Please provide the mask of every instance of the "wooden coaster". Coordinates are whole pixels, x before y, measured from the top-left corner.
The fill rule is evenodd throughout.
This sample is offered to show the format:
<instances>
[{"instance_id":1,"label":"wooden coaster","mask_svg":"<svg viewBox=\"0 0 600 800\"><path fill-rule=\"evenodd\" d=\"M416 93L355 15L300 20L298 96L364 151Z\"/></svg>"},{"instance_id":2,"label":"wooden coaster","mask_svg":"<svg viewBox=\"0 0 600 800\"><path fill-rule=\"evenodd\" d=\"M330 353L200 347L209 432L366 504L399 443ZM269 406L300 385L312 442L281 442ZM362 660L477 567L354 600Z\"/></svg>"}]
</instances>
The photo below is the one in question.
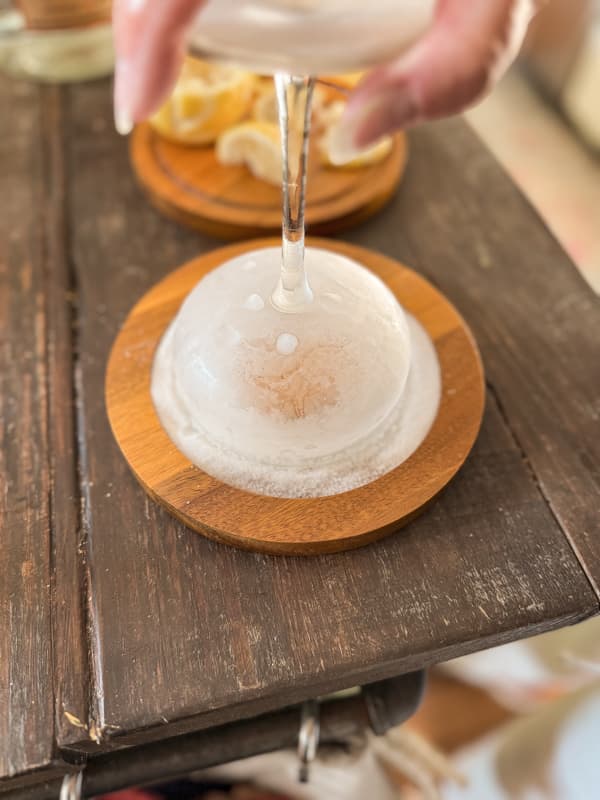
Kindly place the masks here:
<instances>
[{"instance_id":1,"label":"wooden coaster","mask_svg":"<svg viewBox=\"0 0 600 800\"><path fill-rule=\"evenodd\" d=\"M155 132L148 123L137 125L131 137L131 160L137 179L156 208L176 221L219 238L239 239L275 233L281 229L281 189L254 178L246 167L225 167L218 163L213 147L193 147L170 142ZM356 169L332 169L319 164L317 158L310 158L308 171L306 225L311 234L330 234L352 227L376 213L391 197L404 171L407 155L406 136L400 134L395 137L393 149L387 158L379 164Z\"/></svg>"},{"instance_id":2,"label":"wooden coaster","mask_svg":"<svg viewBox=\"0 0 600 800\"><path fill-rule=\"evenodd\" d=\"M205 274L228 259L258 247L275 246L280 240L269 239L224 247L186 263L149 290L131 312L113 346L107 370L106 399L109 418L117 442L138 480L150 495L191 528L221 542L268 553L315 554L339 551L361 546L393 532L417 515L458 471L475 441L484 408L484 379L478 350L466 323L443 295L416 273L383 255L346 243L314 239L309 243L338 252L364 263L384 281L406 309L420 321L435 344L442 375L442 394L438 414L426 439L406 462L372 483L346 493L316 499L281 499L251 494L225 484L198 469L175 447L161 426L150 397L151 370L156 346L188 293Z\"/></svg>"}]
</instances>

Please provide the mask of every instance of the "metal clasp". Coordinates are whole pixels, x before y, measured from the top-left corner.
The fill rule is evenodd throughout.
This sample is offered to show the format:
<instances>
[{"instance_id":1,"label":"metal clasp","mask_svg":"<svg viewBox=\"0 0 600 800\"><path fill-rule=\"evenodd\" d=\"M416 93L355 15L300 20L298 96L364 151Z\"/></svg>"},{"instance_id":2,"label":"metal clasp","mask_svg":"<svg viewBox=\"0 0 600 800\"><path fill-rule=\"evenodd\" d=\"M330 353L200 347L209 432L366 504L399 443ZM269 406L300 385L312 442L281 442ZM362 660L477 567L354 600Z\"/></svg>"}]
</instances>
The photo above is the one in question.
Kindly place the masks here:
<instances>
[{"instance_id":1,"label":"metal clasp","mask_svg":"<svg viewBox=\"0 0 600 800\"><path fill-rule=\"evenodd\" d=\"M300 783L307 783L309 778L309 771L310 765L315 759L318 747L320 732L319 709L318 701L314 700L309 700L302 705L300 726L298 740L299 778Z\"/></svg>"}]
</instances>

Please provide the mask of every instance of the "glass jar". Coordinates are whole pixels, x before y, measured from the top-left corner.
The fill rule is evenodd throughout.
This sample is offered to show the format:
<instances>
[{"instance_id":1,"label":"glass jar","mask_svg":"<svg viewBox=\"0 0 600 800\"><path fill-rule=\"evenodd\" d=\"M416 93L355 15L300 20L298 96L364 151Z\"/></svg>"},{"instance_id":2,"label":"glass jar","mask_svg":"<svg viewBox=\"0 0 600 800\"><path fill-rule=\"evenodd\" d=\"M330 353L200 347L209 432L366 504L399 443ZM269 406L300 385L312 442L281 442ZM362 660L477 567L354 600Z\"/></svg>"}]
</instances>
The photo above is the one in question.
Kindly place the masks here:
<instances>
[{"instance_id":1,"label":"glass jar","mask_svg":"<svg viewBox=\"0 0 600 800\"><path fill-rule=\"evenodd\" d=\"M11 74L51 82L64 82L85 80L99 77L112 73L114 64L111 24L111 0L20 0L13 2L0 1L0 69Z\"/></svg>"}]
</instances>

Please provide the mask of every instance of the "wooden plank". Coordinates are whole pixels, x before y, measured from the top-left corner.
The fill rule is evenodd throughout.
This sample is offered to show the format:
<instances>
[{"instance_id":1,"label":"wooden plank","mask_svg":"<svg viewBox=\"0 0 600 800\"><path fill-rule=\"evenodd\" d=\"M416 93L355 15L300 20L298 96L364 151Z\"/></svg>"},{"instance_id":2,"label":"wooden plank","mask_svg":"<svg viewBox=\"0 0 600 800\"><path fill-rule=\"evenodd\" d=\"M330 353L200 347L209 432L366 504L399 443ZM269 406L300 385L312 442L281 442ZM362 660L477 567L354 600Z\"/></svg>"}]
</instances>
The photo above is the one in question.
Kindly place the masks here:
<instances>
[{"instance_id":1,"label":"wooden plank","mask_svg":"<svg viewBox=\"0 0 600 800\"><path fill-rule=\"evenodd\" d=\"M41 800L46 790L52 787L52 796L54 800L59 797L62 779L65 773L73 769L64 763L58 762L51 766L45 766L40 769L22 773L12 778L0 780L0 800L23 800L23 798L35 798L35 800Z\"/></svg>"},{"instance_id":2,"label":"wooden plank","mask_svg":"<svg viewBox=\"0 0 600 800\"><path fill-rule=\"evenodd\" d=\"M28 665L23 671L5 647L0 655L0 668L14 671L9 682L6 721L8 733L0 739L11 743L11 748L0 748L0 776L15 776L10 786L45 776L63 768L50 763L56 740L62 745L81 738L81 725L87 725L87 664L81 559L78 518L79 502L75 462L71 332L73 293L66 243L66 187L62 148L65 131L61 124L63 94L59 88L2 83L2 90L17 101L15 130L21 134L5 137L2 155L3 172L11 177L7 192L12 207L3 209L3 222L11 233L9 250L2 256L3 276L10 276L14 286L1 293L9 313L2 314L4 355L10 369L2 369L10 413L2 414L5 436L1 449L7 460L9 508L1 526L11 532L4 542L9 571L21 569L23 581L18 587L10 575L7 581L13 606L21 609L21 618L16 616L2 629L17 642L17 654ZM22 431L15 428L14 415L24 424L32 416L30 431L24 443ZM30 495L14 485L19 468ZM34 367L35 384L31 382L30 369L22 370L22 357ZM25 547L35 553L37 564L24 557ZM53 719L46 716L54 701ZM13 289L20 279L20 295ZM14 391L20 381L21 397Z\"/></svg>"},{"instance_id":3,"label":"wooden plank","mask_svg":"<svg viewBox=\"0 0 600 800\"><path fill-rule=\"evenodd\" d=\"M76 281L70 265L67 196L67 178L64 160L64 150L68 135L64 122L65 91L57 87L45 87L42 91L42 126L46 167L45 173L44 224L47 281L45 290L48 319L48 392L51 507L52 511L53 617L53 650L56 740L61 746L81 738L82 726L88 725L88 667L85 624L85 576L83 560L83 535L79 518L80 500L77 474L78 466L75 440L74 375L77 345L75 326Z\"/></svg>"},{"instance_id":4,"label":"wooden plank","mask_svg":"<svg viewBox=\"0 0 600 800\"><path fill-rule=\"evenodd\" d=\"M38 88L29 84L13 82L0 78L0 105L12 112L0 114L0 160L2 164L3 200L0 218L0 563L2 567L0 589L0 778L47 765L53 755L53 706L50 598L50 525L46 390L46 315L43 241L40 220L43 192L43 158L40 152Z\"/></svg>"},{"instance_id":5,"label":"wooden plank","mask_svg":"<svg viewBox=\"0 0 600 800\"><path fill-rule=\"evenodd\" d=\"M367 239L419 269L456 302L476 332L490 382L508 426L549 508L565 531L598 594L600 581L600 360L597 347L600 340L600 299L595 295L514 184L483 149L474 133L461 122L452 121L421 129L415 136L407 181L395 207L349 238L363 243ZM389 223L394 213L400 221L396 227Z\"/></svg>"},{"instance_id":6,"label":"wooden plank","mask_svg":"<svg viewBox=\"0 0 600 800\"><path fill-rule=\"evenodd\" d=\"M463 471L429 512L396 537L354 552L312 559L272 557L241 552L207 541L185 529L143 495L110 437L103 401L104 368L114 336L134 301L165 272L213 245L209 240L179 229L150 210L133 183L125 145L112 130L108 87L102 83L71 89L73 135L70 141L73 254L80 290L79 317L80 377L78 400L82 408L87 549L91 584L90 625L97 681L93 720L104 744L143 741L267 710L329 690L383 677L579 620L597 611L598 601L554 516L515 434L524 423L507 423L492 391L480 440ZM459 122L418 133L407 182L393 207L351 237L357 242L378 247L416 267L426 264L428 275L444 287L481 336L493 384L499 380L502 402L511 395L501 366L509 355L493 353L492 332L499 349L514 328L513 320L491 301L500 292L517 291L522 259L532 243L543 250L557 279L573 285L578 298L586 295L557 247L487 154ZM549 362L538 348L516 361L527 365L529 396L542 384ZM494 191L510 205L504 225L512 234L496 244L494 224L500 210L483 199ZM479 256L482 241L502 255L493 292ZM523 291L518 298L532 314L538 298ZM477 184L470 172L476 171L500 188ZM578 376L573 390L580 393L583 376ZM515 406L513 415L528 415Z\"/></svg>"}]
</instances>

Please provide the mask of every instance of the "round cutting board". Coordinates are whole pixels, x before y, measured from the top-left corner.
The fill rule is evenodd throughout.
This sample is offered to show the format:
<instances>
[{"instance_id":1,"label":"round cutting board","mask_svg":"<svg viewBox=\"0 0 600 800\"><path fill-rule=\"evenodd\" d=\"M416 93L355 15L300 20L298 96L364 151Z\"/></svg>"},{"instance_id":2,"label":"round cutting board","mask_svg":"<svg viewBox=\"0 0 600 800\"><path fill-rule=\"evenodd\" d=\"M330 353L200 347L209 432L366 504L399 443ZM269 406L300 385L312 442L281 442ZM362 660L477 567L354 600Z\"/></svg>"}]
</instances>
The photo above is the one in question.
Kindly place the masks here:
<instances>
[{"instance_id":1,"label":"round cutting board","mask_svg":"<svg viewBox=\"0 0 600 800\"><path fill-rule=\"evenodd\" d=\"M277 245L275 239L226 246L188 262L150 289L132 310L113 346L107 370L106 399L109 418L117 443L142 486L151 496L192 529L221 542L256 551L303 555L335 552L358 547L394 532L419 514L460 468L474 443L480 425L484 404L483 372L476 344L466 324L448 300L419 274L384 256L350 244L314 239L308 243L342 253L366 265L384 281L407 311L416 317L433 341L441 368L442 392L437 417L423 442L403 464L369 484L338 495L306 499L284 499L252 494L222 483L193 465L169 439L155 412L149 391L154 350L185 297L201 278L224 261L252 249Z\"/></svg>"},{"instance_id":2,"label":"round cutting board","mask_svg":"<svg viewBox=\"0 0 600 800\"><path fill-rule=\"evenodd\" d=\"M219 238L237 239L261 236L279 231L281 227L281 189L255 178L245 166L223 166L217 160L213 147L188 146L171 142L157 134L147 122L136 127L131 137L131 161L139 183L157 209L179 222ZM403 173L407 156L406 135L398 134L394 139L392 151L381 163L353 169L329 168L319 163L314 154L308 161L306 224L310 234L329 234L349 228L373 215L390 199Z\"/></svg>"}]
</instances>

